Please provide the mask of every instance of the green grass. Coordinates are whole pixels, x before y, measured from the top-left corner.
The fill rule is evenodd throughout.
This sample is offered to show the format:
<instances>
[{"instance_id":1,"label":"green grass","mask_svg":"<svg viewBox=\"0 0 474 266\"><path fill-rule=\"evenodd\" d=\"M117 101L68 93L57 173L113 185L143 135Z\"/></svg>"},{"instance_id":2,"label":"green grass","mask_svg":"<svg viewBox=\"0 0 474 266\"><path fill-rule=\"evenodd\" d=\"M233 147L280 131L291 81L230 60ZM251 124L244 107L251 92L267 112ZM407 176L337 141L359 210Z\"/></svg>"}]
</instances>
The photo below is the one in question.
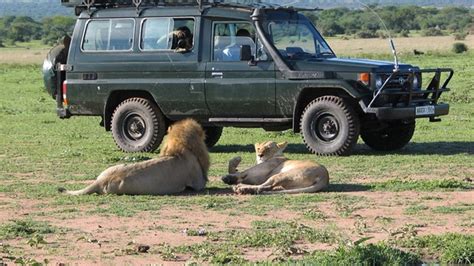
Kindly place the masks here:
<instances>
[{"instance_id":1,"label":"green grass","mask_svg":"<svg viewBox=\"0 0 474 266\"><path fill-rule=\"evenodd\" d=\"M421 212L429 209L429 207L422 205L414 205L405 209L405 213L411 215L419 215L420 213Z\"/></svg>"},{"instance_id":2,"label":"green grass","mask_svg":"<svg viewBox=\"0 0 474 266\"><path fill-rule=\"evenodd\" d=\"M420 259L417 255L400 250L386 245L382 243L383 244L378 244L358 245L354 247L341 246L334 251L319 252L315 252L312 256L307 259L308 263L320 265L417 265L421 263Z\"/></svg>"},{"instance_id":3,"label":"green grass","mask_svg":"<svg viewBox=\"0 0 474 266\"><path fill-rule=\"evenodd\" d=\"M288 131L276 133L266 132L261 129L246 129L226 128L220 141L211 151L211 176L221 176L227 172L227 161L239 154L243 159L241 170L254 164L255 157L252 144L263 140L289 141L286 155L292 159L313 159L326 166L330 174L330 186L322 193L299 195L281 195L237 197L232 196L229 187L218 180L209 183L206 190L200 194L158 197L146 196L95 196L70 197L57 193L57 186L72 189L82 188L110 165L121 163L131 163L155 157L158 153L124 154L117 149L109 132L105 132L99 125L100 119L95 117L74 117L68 120L60 120L55 113L55 101L43 91L39 65L0 65L0 194L25 200L40 201L40 206L30 213L31 219L40 219L45 216L63 219L86 215L95 215L127 218L143 213L154 214L165 208L184 210L197 209L228 215L240 220L242 216L257 219L249 230L237 229L210 232L203 243L175 247L163 244L157 251L163 258L173 259L178 254L191 254L193 258L211 263L245 263L245 249L272 249L278 257L291 262L296 243L325 243L337 246L342 239L328 219L351 219L358 211L389 202L374 202L368 197L353 194L362 191L381 193L413 192L422 195L414 202L404 203L401 198L400 208L411 216L439 214L457 216L465 228L472 227L472 208L469 203L428 208L425 201L443 202L442 192L471 192L474 186L467 178L472 178L474 142L473 52L462 56L447 54L408 58L410 62L424 66L449 66L455 68L456 74L452 82L453 91L444 95L444 100L452 103L450 114L439 123L430 123L425 119L418 120L413 141L401 150L389 153L373 152L359 140L351 157L317 157L309 153L302 143L301 136ZM302 255L303 262L310 262L352 264L410 264L418 259L433 258L442 262L472 261L472 256L464 246L470 248L469 238L441 236L427 239L416 237L417 242L349 246L343 245L339 248ZM57 228L35 220L16 219L0 226L0 236L4 238L27 237L57 232ZM302 219L297 222L267 217L280 211L295 213ZM395 224L392 217L380 217L374 222L383 227ZM17 208L20 203L4 202L2 208ZM323 203L331 206L333 213L327 213L318 206ZM440 240L447 248L434 245Z\"/></svg>"},{"instance_id":4,"label":"green grass","mask_svg":"<svg viewBox=\"0 0 474 266\"><path fill-rule=\"evenodd\" d=\"M443 235L431 235L402 240L398 243L401 247L416 250L422 254L432 257L435 261L437 260L447 264L470 264L474 262L474 235L463 235L455 233L451 233Z\"/></svg>"},{"instance_id":5,"label":"green grass","mask_svg":"<svg viewBox=\"0 0 474 266\"><path fill-rule=\"evenodd\" d=\"M52 48L50 46L45 44L40 40L32 40L28 42L17 42L13 45L6 43L4 43L4 47L1 49L18 48L37 49L48 49Z\"/></svg>"},{"instance_id":6,"label":"green grass","mask_svg":"<svg viewBox=\"0 0 474 266\"><path fill-rule=\"evenodd\" d=\"M433 208L433 210L432 211L436 213L449 214L466 213L464 212L473 211L474 209L474 205L467 203L466 204L462 204L454 206L440 206Z\"/></svg>"},{"instance_id":7,"label":"green grass","mask_svg":"<svg viewBox=\"0 0 474 266\"><path fill-rule=\"evenodd\" d=\"M175 260L178 253L190 254L196 259L203 259L213 263L240 263L244 261L242 258L242 250L250 248L271 248L276 253L290 250L294 250L294 244L298 241L306 241L310 243L335 243L340 238L332 229L316 229L295 221L291 222L261 220L252 222L252 230L230 230L222 232L209 233L205 242L199 244L185 245L173 247L164 244L160 247L158 252L163 259Z\"/></svg>"},{"instance_id":8,"label":"green grass","mask_svg":"<svg viewBox=\"0 0 474 266\"><path fill-rule=\"evenodd\" d=\"M38 235L55 233L57 230L56 228L45 222L41 222L28 219L22 220L14 220L4 224L0 225L0 238L7 239L11 238L20 237L24 238L33 236L34 235Z\"/></svg>"}]
</instances>

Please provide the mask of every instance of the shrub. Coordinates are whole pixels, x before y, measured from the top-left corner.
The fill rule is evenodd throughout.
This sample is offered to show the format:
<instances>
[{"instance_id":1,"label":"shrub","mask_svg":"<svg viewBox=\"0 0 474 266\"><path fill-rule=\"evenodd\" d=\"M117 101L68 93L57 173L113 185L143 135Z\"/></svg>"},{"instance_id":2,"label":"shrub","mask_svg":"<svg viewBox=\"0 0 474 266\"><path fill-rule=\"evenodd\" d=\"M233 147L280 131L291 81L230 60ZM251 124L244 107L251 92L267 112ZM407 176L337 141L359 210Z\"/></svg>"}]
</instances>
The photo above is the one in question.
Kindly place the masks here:
<instances>
[{"instance_id":1,"label":"shrub","mask_svg":"<svg viewBox=\"0 0 474 266\"><path fill-rule=\"evenodd\" d=\"M467 27L468 29L466 30L470 33L469 34L473 35L474 33L474 24L472 24Z\"/></svg>"},{"instance_id":2,"label":"shrub","mask_svg":"<svg viewBox=\"0 0 474 266\"><path fill-rule=\"evenodd\" d=\"M387 31L383 30L378 30L377 32L376 30L376 35L381 39L385 39L389 37L389 33Z\"/></svg>"},{"instance_id":3,"label":"shrub","mask_svg":"<svg viewBox=\"0 0 474 266\"><path fill-rule=\"evenodd\" d=\"M368 38L374 38L378 37L374 32L363 30L365 31L359 31L355 34L357 38L367 39Z\"/></svg>"},{"instance_id":4,"label":"shrub","mask_svg":"<svg viewBox=\"0 0 474 266\"><path fill-rule=\"evenodd\" d=\"M468 49L467 45L463 43L458 42L453 44L453 49L452 47L453 52L458 54L463 53L468 51Z\"/></svg>"},{"instance_id":5,"label":"shrub","mask_svg":"<svg viewBox=\"0 0 474 266\"><path fill-rule=\"evenodd\" d=\"M465 40L467 35L467 33L463 32L458 32L453 34L455 40Z\"/></svg>"},{"instance_id":6,"label":"shrub","mask_svg":"<svg viewBox=\"0 0 474 266\"><path fill-rule=\"evenodd\" d=\"M444 34L439 28L433 27L435 28L428 28L423 30L422 33L423 36L443 36Z\"/></svg>"},{"instance_id":7,"label":"shrub","mask_svg":"<svg viewBox=\"0 0 474 266\"><path fill-rule=\"evenodd\" d=\"M403 29L403 31L402 29L398 35L400 37L409 37L409 35L410 31L406 29Z\"/></svg>"}]
</instances>

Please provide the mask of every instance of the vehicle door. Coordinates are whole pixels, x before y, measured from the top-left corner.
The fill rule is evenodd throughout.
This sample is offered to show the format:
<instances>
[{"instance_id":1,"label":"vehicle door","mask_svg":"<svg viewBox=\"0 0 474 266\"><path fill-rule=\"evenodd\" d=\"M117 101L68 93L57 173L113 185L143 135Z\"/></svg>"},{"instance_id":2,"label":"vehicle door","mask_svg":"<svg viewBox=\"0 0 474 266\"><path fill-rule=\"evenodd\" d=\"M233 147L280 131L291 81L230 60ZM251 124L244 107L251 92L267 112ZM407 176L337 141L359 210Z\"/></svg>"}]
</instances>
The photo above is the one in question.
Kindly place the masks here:
<instances>
[{"instance_id":1,"label":"vehicle door","mask_svg":"<svg viewBox=\"0 0 474 266\"><path fill-rule=\"evenodd\" d=\"M266 55L259 46L253 25L247 22L236 22L214 21L212 24L212 29L210 59L206 66L206 81L205 88L207 105L213 118L219 117L236 118L240 117L255 118L263 118L275 116L275 70L274 63L268 60ZM252 54L258 62L254 63L240 60L240 50L243 45L250 45Z\"/></svg>"}]
</instances>

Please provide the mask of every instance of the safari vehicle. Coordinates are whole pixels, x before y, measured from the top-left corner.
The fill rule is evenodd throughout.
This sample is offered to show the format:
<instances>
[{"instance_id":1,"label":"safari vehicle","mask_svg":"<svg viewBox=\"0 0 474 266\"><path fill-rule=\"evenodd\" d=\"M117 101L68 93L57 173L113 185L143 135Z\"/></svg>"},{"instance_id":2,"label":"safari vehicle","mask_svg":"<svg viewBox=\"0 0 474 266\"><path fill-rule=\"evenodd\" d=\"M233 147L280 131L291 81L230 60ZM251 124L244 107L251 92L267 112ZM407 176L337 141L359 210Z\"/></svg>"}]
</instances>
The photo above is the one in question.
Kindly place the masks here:
<instances>
[{"instance_id":1,"label":"safari vehicle","mask_svg":"<svg viewBox=\"0 0 474 266\"><path fill-rule=\"evenodd\" d=\"M308 149L317 155L348 155L360 136L366 144L376 150L390 151L401 148L409 142L415 132L415 119L424 117L439 122L438 116L449 114L449 104L437 102L442 93L448 91L447 85L453 74L451 69L423 69L410 65L378 61L338 58L310 20L305 17L300 9L260 3L245 5L216 2L164 2L160 1L62 0L63 5L74 7L78 17L71 40L51 51L45 60L43 69L46 88L57 102L57 111L60 118L85 115L102 117L101 125L111 132L119 148L127 152L146 152L155 150L160 144L168 126L175 121L191 116L202 124L207 134L206 144L211 148L219 140L223 127L256 127L271 131L292 130L301 134ZM175 33L184 27L188 32L187 41Z\"/></svg>"}]
</instances>

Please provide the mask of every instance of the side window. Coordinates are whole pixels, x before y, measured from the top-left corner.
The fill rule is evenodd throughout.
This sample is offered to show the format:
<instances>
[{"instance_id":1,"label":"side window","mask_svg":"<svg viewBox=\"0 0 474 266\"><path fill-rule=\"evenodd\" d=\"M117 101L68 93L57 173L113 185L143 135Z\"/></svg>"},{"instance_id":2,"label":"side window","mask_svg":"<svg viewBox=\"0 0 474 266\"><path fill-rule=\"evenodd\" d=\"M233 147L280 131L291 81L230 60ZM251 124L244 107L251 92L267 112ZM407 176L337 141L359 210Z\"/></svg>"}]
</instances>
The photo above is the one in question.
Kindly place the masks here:
<instances>
[{"instance_id":1,"label":"side window","mask_svg":"<svg viewBox=\"0 0 474 266\"><path fill-rule=\"evenodd\" d=\"M140 49L144 51L165 50L174 50L179 52L183 52L192 50L194 41L194 20L192 19L159 18L149 18L144 20L142 27L142 34L141 38Z\"/></svg>"},{"instance_id":2,"label":"side window","mask_svg":"<svg viewBox=\"0 0 474 266\"><path fill-rule=\"evenodd\" d=\"M82 51L128 51L132 49L134 32L134 19L111 19L109 20L91 20L87 25L83 40L82 47Z\"/></svg>"},{"instance_id":3,"label":"side window","mask_svg":"<svg viewBox=\"0 0 474 266\"><path fill-rule=\"evenodd\" d=\"M253 27L250 23L215 23L214 26L213 41L214 39L213 48L213 61L240 61L240 49L242 45L250 45L254 57L256 54L255 31Z\"/></svg>"}]
</instances>

